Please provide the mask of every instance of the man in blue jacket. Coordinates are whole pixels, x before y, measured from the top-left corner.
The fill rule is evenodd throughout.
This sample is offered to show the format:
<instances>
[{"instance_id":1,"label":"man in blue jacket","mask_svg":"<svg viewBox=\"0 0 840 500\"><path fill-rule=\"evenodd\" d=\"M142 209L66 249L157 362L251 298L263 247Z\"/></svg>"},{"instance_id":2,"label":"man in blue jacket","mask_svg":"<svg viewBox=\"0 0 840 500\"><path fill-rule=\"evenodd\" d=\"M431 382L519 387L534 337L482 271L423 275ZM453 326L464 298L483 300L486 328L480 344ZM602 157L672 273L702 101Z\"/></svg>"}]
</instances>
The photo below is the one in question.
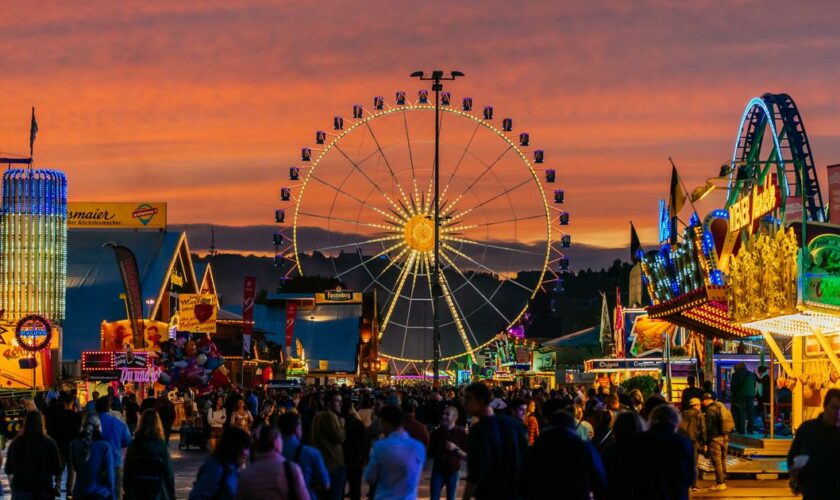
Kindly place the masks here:
<instances>
[{"instance_id":1,"label":"man in blue jacket","mask_svg":"<svg viewBox=\"0 0 840 500\"><path fill-rule=\"evenodd\" d=\"M113 458L116 495L117 500L121 500L123 492L122 482L123 476L123 450L127 448L131 442L131 437L126 424L117 418L110 414L111 406L111 398L106 395L96 400L95 407L100 419L101 425L101 432L104 440L110 445Z\"/></svg>"},{"instance_id":2,"label":"man in blue jacket","mask_svg":"<svg viewBox=\"0 0 840 500\"><path fill-rule=\"evenodd\" d=\"M278 417L277 424L282 435L283 443L283 456L300 466L306 486L312 499L318 498L316 491L327 491L330 487L330 477L322 456L316 448L301 443L302 429L299 415L294 412L285 412Z\"/></svg>"}]
</instances>

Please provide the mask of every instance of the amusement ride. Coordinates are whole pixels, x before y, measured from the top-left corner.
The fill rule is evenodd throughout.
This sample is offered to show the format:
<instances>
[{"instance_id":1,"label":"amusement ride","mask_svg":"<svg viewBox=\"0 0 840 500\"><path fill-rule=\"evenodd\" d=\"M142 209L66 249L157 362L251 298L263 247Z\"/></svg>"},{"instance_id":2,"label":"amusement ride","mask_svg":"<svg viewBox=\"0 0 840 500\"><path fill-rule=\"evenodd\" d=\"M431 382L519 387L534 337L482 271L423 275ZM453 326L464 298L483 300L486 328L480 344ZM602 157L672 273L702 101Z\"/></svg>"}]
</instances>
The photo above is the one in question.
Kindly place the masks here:
<instances>
[{"instance_id":1,"label":"amusement ride","mask_svg":"<svg viewBox=\"0 0 840 500\"><path fill-rule=\"evenodd\" d=\"M313 144L302 148L298 163L288 168L288 183L280 187L281 206L275 210L275 262L286 279L296 275L330 275L352 289L365 292L376 288L379 302L379 353L394 361L423 364L467 358L474 363L475 353L521 322L531 300L540 289L555 288L570 263L563 251L571 242L568 211L564 210L565 192L556 188L557 171L546 167L544 150L534 148L528 131L515 131L512 117L498 119L493 105L476 106L470 96L457 100L439 84L462 74L454 72L447 77L436 71L426 78L420 71L411 76L434 81L433 92L423 89L413 95L398 90L391 101L382 96L373 96L370 106L354 104L349 115L334 115L331 130L316 130Z\"/></svg>"}]
</instances>

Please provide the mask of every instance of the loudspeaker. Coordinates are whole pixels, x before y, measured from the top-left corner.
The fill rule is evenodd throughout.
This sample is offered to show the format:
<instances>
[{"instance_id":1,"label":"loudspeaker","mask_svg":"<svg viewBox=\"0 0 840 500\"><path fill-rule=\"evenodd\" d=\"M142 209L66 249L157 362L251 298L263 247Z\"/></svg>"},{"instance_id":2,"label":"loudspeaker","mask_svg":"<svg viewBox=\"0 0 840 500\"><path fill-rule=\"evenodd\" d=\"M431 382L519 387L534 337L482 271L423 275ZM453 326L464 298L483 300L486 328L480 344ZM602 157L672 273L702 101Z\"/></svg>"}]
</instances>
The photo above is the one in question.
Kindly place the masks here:
<instances>
[{"instance_id":1,"label":"loudspeaker","mask_svg":"<svg viewBox=\"0 0 840 500\"><path fill-rule=\"evenodd\" d=\"M19 359L19 367L22 369L33 369L37 367L38 366L37 361L37 359L33 358L22 358L24 359Z\"/></svg>"}]
</instances>

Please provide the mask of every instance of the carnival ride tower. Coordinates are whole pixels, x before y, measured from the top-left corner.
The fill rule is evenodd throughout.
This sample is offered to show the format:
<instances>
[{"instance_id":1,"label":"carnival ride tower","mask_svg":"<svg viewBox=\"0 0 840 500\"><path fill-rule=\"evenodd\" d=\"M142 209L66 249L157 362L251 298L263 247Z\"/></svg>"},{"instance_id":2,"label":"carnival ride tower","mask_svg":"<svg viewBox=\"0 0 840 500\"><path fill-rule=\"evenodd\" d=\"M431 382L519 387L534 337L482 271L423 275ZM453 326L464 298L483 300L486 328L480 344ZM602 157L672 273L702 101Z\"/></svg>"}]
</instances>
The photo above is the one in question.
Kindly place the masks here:
<instances>
[{"instance_id":1,"label":"carnival ride tower","mask_svg":"<svg viewBox=\"0 0 840 500\"><path fill-rule=\"evenodd\" d=\"M37 315L45 318L58 327L65 318L66 259L67 237L67 183L64 173L55 170L35 169L31 168L11 168L3 174L2 193L2 212L0 222L0 309L4 310L4 320L16 321L29 315Z\"/></svg>"}]
</instances>

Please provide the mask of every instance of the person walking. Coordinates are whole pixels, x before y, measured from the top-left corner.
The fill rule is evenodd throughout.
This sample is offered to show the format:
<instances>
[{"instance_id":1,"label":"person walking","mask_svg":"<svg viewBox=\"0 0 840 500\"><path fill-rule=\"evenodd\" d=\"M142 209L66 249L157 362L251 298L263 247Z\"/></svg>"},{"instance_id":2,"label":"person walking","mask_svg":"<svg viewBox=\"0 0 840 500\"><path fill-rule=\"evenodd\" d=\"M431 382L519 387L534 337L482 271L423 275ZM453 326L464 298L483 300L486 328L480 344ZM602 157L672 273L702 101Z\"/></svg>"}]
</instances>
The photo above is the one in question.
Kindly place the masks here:
<instances>
[{"instance_id":1,"label":"person walking","mask_svg":"<svg viewBox=\"0 0 840 500\"><path fill-rule=\"evenodd\" d=\"M511 494L497 495L494 491L482 492L480 498L522 498L526 500L546 499L547 486L546 481L550 480L551 484L558 485L557 498L576 500L589 500L594 493L595 498L601 498L606 480L601 460L591 442L581 440L575 431L574 417L568 411L560 411L555 413L549 425L532 446L526 450L519 480L519 495ZM470 455L473 449L472 428L470 434ZM498 471L497 474L511 474L511 472Z\"/></svg>"},{"instance_id":2,"label":"person walking","mask_svg":"<svg viewBox=\"0 0 840 500\"><path fill-rule=\"evenodd\" d=\"M130 433L133 433L136 429L140 411L140 407L138 403L136 394L132 392L123 399L123 408L125 416L125 421Z\"/></svg>"},{"instance_id":3,"label":"person walking","mask_svg":"<svg viewBox=\"0 0 840 500\"><path fill-rule=\"evenodd\" d=\"M453 406L448 406L442 411L441 425L432 432L430 439L429 457L433 460L433 464L430 481L430 500L439 500L442 489L446 486L446 500L455 500L462 460L467 457L467 436L465 430L456 424L459 418L458 410Z\"/></svg>"},{"instance_id":4,"label":"person walking","mask_svg":"<svg viewBox=\"0 0 840 500\"><path fill-rule=\"evenodd\" d=\"M754 409L756 397L756 389L757 379L755 374L747 368L745 362L741 362L736 365L733 372L730 386L732 398L732 412L734 419L736 433L742 434L746 433L750 434L754 433L754 426L755 414Z\"/></svg>"},{"instance_id":5,"label":"person walking","mask_svg":"<svg viewBox=\"0 0 840 500\"><path fill-rule=\"evenodd\" d=\"M300 466L303 476L305 485L312 499L318 498L317 492L327 492L330 487L330 477L322 456L316 448L302 443L302 427L299 415L295 412L288 411L279 416L277 423L283 439L283 456Z\"/></svg>"},{"instance_id":6,"label":"person walking","mask_svg":"<svg viewBox=\"0 0 840 500\"><path fill-rule=\"evenodd\" d=\"M480 500L490 498L515 498L518 480L521 473L527 444L527 437L521 424L511 417L495 414L491 405L491 392L485 384L478 382L470 385L465 389L465 406L470 415L477 418L478 422L471 426L468 438L469 453L467 457L467 481L464 491L464 499L476 498Z\"/></svg>"},{"instance_id":7,"label":"person walking","mask_svg":"<svg viewBox=\"0 0 840 500\"><path fill-rule=\"evenodd\" d=\"M701 400L698 398L692 398L688 401L689 405L688 409L683 410L681 414L680 433L692 442L694 451L694 466L696 470L699 455L705 448L707 442L705 416L702 411L701 406ZM695 474L695 479L691 487L691 491L698 491L697 482L699 471Z\"/></svg>"},{"instance_id":8,"label":"person walking","mask_svg":"<svg viewBox=\"0 0 840 500\"><path fill-rule=\"evenodd\" d=\"M72 394L61 392L57 399L50 400L49 407L50 417L45 416L48 434L56 441L62 461L62 467L67 469L66 492L71 493L73 488L74 475L68 464L70 442L79 436L81 425L81 414L75 410L75 399Z\"/></svg>"},{"instance_id":9,"label":"person walking","mask_svg":"<svg viewBox=\"0 0 840 500\"><path fill-rule=\"evenodd\" d=\"M236 499L247 500L253 499L270 500L309 500L310 496L304 482L303 475L299 466L285 459L282 453L283 441L276 426L272 425L263 425L257 430L256 455L252 464L240 473Z\"/></svg>"},{"instance_id":10,"label":"person walking","mask_svg":"<svg viewBox=\"0 0 840 500\"><path fill-rule=\"evenodd\" d=\"M715 474L715 485L711 490L718 491L726 491L726 457L728 446L728 437L734 426L733 418L730 412L722 403L714 401L710 393L703 393L702 405L704 410L706 429L707 449Z\"/></svg>"},{"instance_id":11,"label":"person walking","mask_svg":"<svg viewBox=\"0 0 840 500\"><path fill-rule=\"evenodd\" d=\"M836 499L840 493L840 389L832 388L826 392L823 402L823 411L817 418L803 422L797 431L787 457L787 463L793 479L792 484L797 492L801 492L804 500L821 500Z\"/></svg>"},{"instance_id":12,"label":"person walking","mask_svg":"<svg viewBox=\"0 0 840 500\"><path fill-rule=\"evenodd\" d=\"M141 416L134 439L128 447L125 460L125 471L123 483L126 500L170 500L175 498L174 472L168 445L165 438L164 429L160 418L154 410L146 410Z\"/></svg>"},{"instance_id":13,"label":"person walking","mask_svg":"<svg viewBox=\"0 0 840 500\"><path fill-rule=\"evenodd\" d=\"M117 487L114 472L113 456L110 446L102 437L100 419L98 413L85 413L81 425L81 437L69 443L68 470L73 472L75 479L73 486L68 488L74 500L103 500L115 498Z\"/></svg>"},{"instance_id":14,"label":"person walking","mask_svg":"<svg viewBox=\"0 0 840 500\"><path fill-rule=\"evenodd\" d=\"M227 413L224 407L224 399L220 396L216 397L214 406L210 408L207 414L207 419L210 430L210 434L209 441L211 449L215 449L216 446L223 433L224 426L227 421Z\"/></svg>"},{"instance_id":15,"label":"person walking","mask_svg":"<svg viewBox=\"0 0 840 500\"><path fill-rule=\"evenodd\" d=\"M101 432L104 439L109 445L112 453L112 464L114 467L115 483L117 487L115 492L117 500L121 500L123 491L122 487L123 473L124 472L122 460L123 450L127 448L131 442L131 436L125 423L112 415L110 411L110 405L111 399L107 396L102 396L96 402L96 411L99 416L101 427Z\"/></svg>"},{"instance_id":16,"label":"person walking","mask_svg":"<svg viewBox=\"0 0 840 500\"><path fill-rule=\"evenodd\" d=\"M534 443L540 434L540 430L539 421L537 415L537 408L535 400L532 399L528 401L527 406L524 423L525 423L527 429L528 441L529 446L534 444Z\"/></svg>"},{"instance_id":17,"label":"person walking","mask_svg":"<svg viewBox=\"0 0 840 500\"><path fill-rule=\"evenodd\" d=\"M175 419L175 408L169 397L169 389L164 389L154 403L154 409L157 413L161 421L164 433L165 441L168 445L172 433L172 429Z\"/></svg>"},{"instance_id":18,"label":"person walking","mask_svg":"<svg viewBox=\"0 0 840 500\"><path fill-rule=\"evenodd\" d=\"M428 430L424 424L416 419L416 412L418 405L418 401L412 398L407 398L402 401L401 406L403 413L403 420L402 424L403 428L412 438L416 439L422 443L427 450L429 443L429 434Z\"/></svg>"},{"instance_id":19,"label":"person walking","mask_svg":"<svg viewBox=\"0 0 840 500\"><path fill-rule=\"evenodd\" d=\"M645 429L645 424L637 412L631 410L619 413L615 420L613 431L614 440L600 453L606 475L608 479L605 494L607 500L622 500L628 497L633 480L630 466L637 448L636 439Z\"/></svg>"},{"instance_id":20,"label":"person walking","mask_svg":"<svg viewBox=\"0 0 840 500\"><path fill-rule=\"evenodd\" d=\"M344 488L346 480L346 471L344 459L343 446L346 438L343 420L339 415L341 409L342 399L338 392L333 392L325 396L325 409L317 413L312 422L312 435L311 440L315 447L321 452L330 475L330 492L323 498L334 500L342 500L344 495Z\"/></svg>"},{"instance_id":21,"label":"person walking","mask_svg":"<svg viewBox=\"0 0 840 500\"><path fill-rule=\"evenodd\" d=\"M229 427L219 438L210 458L200 468L196 480L189 494L189 500L233 500L238 490L238 476L240 470L248 460L251 443L251 439L248 433L235 427Z\"/></svg>"},{"instance_id":22,"label":"person walking","mask_svg":"<svg viewBox=\"0 0 840 500\"><path fill-rule=\"evenodd\" d=\"M352 401L349 396L343 396L341 414L345 430L345 441L343 445L343 452L350 500L361 500L362 475L364 468L366 446L365 439L366 427L353 408Z\"/></svg>"},{"instance_id":23,"label":"person walking","mask_svg":"<svg viewBox=\"0 0 840 500\"><path fill-rule=\"evenodd\" d=\"M54 440L47 435L42 414L37 411L28 411L24 417L23 426L20 432L11 442L8 447L4 469L9 478L13 498L40 500L54 498L59 492L57 486L62 470L61 460L58 448Z\"/></svg>"},{"instance_id":24,"label":"person walking","mask_svg":"<svg viewBox=\"0 0 840 500\"><path fill-rule=\"evenodd\" d=\"M379 440L373 445L368 465L364 472L365 481L372 485L376 485L374 500L384 500L397 499L412 500L417 498L417 492L423 465L425 461L425 446L417 440L409 436L402 426L404 415L399 408L389 405L382 409L379 416L381 421L385 438Z\"/></svg>"},{"instance_id":25,"label":"person walking","mask_svg":"<svg viewBox=\"0 0 840 500\"><path fill-rule=\"evenodd\" d=\"M636 449L629 464L631 471L631 489L629 498L640 500L656 499L663 500L688 500L689 489L695 480L696 473L692 443L685 437L677 433L680 421L680 416L676 408L667 403L656 407L650 414L650 427L648 431L641 434L635 440Z\"/></svg>"}]
</instances>

